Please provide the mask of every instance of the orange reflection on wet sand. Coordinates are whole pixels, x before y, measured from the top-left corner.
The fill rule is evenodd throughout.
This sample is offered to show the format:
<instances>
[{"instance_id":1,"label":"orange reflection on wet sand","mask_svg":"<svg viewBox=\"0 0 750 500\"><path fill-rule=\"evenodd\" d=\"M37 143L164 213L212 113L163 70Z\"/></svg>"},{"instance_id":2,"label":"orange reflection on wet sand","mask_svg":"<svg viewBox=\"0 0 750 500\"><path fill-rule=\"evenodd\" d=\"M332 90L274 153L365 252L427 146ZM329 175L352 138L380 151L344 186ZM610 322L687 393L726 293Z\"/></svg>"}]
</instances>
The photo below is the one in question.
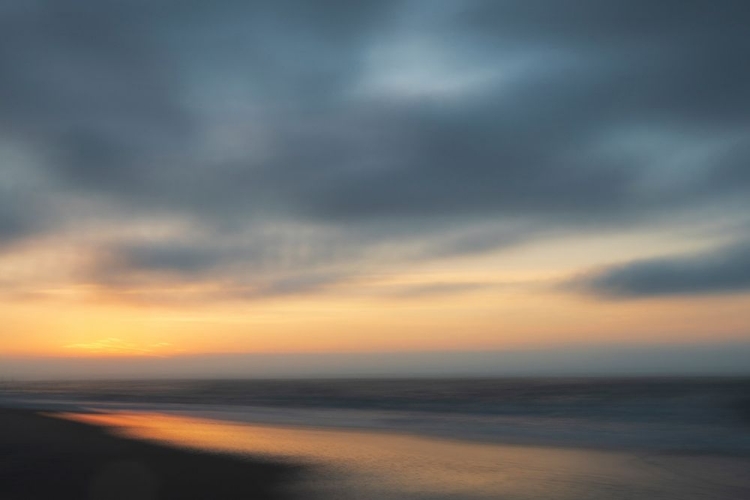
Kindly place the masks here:
<instances>
[{"instance_id":1,"label":"orange reflection on wet sand","mask_svg":"<svg viewBox=\"0 0 750 500\"><path fill-rule=\"evenodd\" d=\"M565 499L584 498L616 492L635 494L664 493L671 498L694 491L696 485L691 483L690 470L695 470L697 463L691 462L680 466L686 472L671 470L629 453L527 446L512 446L437 439L381 432L366 432L243 424L152 413L118 413L104 414L65 414L64 417L87 423L112 427L117 434L190 448L290 460L310 464L316 473L305 486L324 498L338 496L365 499L403 499L433 497L482 499L486 498Z\"/></svg>"}]
</instances>

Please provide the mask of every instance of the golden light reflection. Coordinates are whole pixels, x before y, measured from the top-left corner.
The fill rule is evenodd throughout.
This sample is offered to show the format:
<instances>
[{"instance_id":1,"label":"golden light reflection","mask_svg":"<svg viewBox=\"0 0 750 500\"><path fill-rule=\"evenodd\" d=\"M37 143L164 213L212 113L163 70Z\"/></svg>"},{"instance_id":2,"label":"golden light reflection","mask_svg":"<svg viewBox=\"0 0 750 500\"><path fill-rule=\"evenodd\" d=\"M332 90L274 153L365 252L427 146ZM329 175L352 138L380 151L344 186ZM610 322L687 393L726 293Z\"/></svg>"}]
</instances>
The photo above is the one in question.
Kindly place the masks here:
<instances>
[{"instance_id":1,"label":"golden light reflection","mask_svg":"<svg viewBox=\"0 0 750 500\"><path fill-rule=\"evenodd\" d=\"M63 414L64 418L114 428L117 434L189 448L289 460L317 466L320 476L311 478L306 487L316 488L323 499L329 493L342 497L342 492L350 493L351 498L374 499L410 498L414 495L432 495L449 498L542 498L577 499L584 490L594 493L600 484L604 495L617 483L624 485L641 484L645 489L663 480L663 470L646 468L629 453L480 443L437 439L383 432L333 430L308 427L275 427L263 425L233 423L153 413L111 413L107 414Z\"/></svg>"}]
</instances>

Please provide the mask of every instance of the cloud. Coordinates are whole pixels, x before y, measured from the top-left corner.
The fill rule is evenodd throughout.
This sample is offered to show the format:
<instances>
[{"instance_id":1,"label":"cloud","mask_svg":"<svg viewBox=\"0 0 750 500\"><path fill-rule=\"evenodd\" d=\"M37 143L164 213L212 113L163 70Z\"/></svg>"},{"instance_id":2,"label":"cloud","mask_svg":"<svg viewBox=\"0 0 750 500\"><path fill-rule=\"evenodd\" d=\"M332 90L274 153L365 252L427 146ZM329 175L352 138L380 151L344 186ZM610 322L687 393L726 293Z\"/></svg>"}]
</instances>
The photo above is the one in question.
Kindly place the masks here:
<instances>
[{"instance_id":1,"label":"cloud","mask_svg":"<svg viewBox=\"0 0 750 500\"><path fill-rule=\"evenodd\" d=\"M706 253L636 261L608 268L573 280L567 285L600 296L615 298L631 298L678 295L723 294L750 291L750 243L742 242L722 247Z\"/></svg>"},{"instance_id":2,"label":"cloud","mask_svg":"<svg viewBox=\"0 0 750 500\"><path fill-rule=\"evenodd\" d=\"M248 240L240 236L233 241L223 238L212 240L210 236L170 238L153 241L133 242L127 239L98 248L79 271L78 279L107 295L127 302L181 304L205 302L266 299L279 297L311 294L354 279L357 273L355 269L340 266L341 255L336 251L336 242L319 240L312 245L310 238L286 234L278 229L265 232L263 238L257 237Z\"/></svg>"},{"instance_id":3,"label":"cloud","mask_svg":"<svg viewBox=\"0 0 750 500\"><path fill-rule=\"evenodd\" d=\"M0 249L7 246L20 241L29 236L49 228L50 217L44 217L43 210L46 204L40 197L23 189L17 189L0 187ZM0 175L2 172L2 167L0 167Z\"/></svg>"},{"instance_id":4,"label":"cloud","mask_svg":"<svg viewBox=\"0 0 750 500\"><path fill-rule=\"evenodd\" d=\"M3 125L12 125L7 131L11 137L19 137L39 144L55 156L54 166L63 177L69 176L97 187L107 173L121 173L138 166L124 160L144 154L158 141L161 149L172 135L178 135L185 127L185 116L176 104L163 67L159 65L158 47L149 44L139 36L141 25L136 10L124 6L129 3L75 1L70 3L9 1L3 5L0 66L3 77L0 86ZM139 2L129 2L134 8Z\"/></svg>"},{"instance_id":5,"label":"cloud","mask_svg":"<svg viewBox=\"0 0 750 500\"><path fill-rule=\"evenodd\" d=\"M128 245L114 249L103 257L101 261L97 262L97 269L105 275L119 276L125 274L148 272L173 274L186 276L203 274L219 264L222 259L220 250L212 252L210 249L198 247L194 245L171 245L158 244L154 245Z\"/></svg>"},{"instance_id":6,"label":"cloud","mask_svg":"<svg viewBox=\"0 0 750 500\"><path fill-rule=\"evenodd\" d=\"M10 0L0 5L0 140L33 150L38 182L20 191L12 206L0 202L0 242L77 225L81 202L90 203L102 225L130 218L142 220L167 215L203 226L205 239L176 238L146 245L136 239L101 242L103 259L94 281L115 286L135 274L220 283L230 269L251 269L260 288L287 289L266 283L307 282L310 275L347 275L367 258L398 265L411 258L434 259L491 251L555 234L650 223L655 219L726 206L737 213L749 208L750 69L742 63L750 48L745 2L726 0L713 9L694 1L556 1L374 2L211 2L79 0L72 2ZM268 236L266 228L273 225L298 227L295 237Z\"/></svg>"},{"instance_id":7,"label":"cloud","mask_svg":"<svg viewBox=\"0 0 750 500\"><path fill-rule=\"evenodd\" d=\"M587 100L592 104L597 104L597 112L617 118L684 120L699 120L707 124L745 122L749 104L742 102L750 72L746 67L737 64L750 43L744 33L747 12L742 0L725 0L716 8L709 8L701 1L670 0L656 4L643 0L632 2L616 1L576 0L562 4L540 0L526 2L479 2L466 16L467 24L495 40L497 44L506 43L519 47L533 46L545 49L559 47L610 58L611 64L603 63L599 76L619 77L606 82L608 86Z\"/></svg>"},{"instance_id":8,"label":"cloud","mask_svg":"<svg viewBox=\"0 0 750 500\"><path fill-rule=\"evenodd\" d=\"M0 207L0 246L18 239L30 232L32 228L30 222L23 215L19 214L11 208Z\"/></svg>"}]
</instances>

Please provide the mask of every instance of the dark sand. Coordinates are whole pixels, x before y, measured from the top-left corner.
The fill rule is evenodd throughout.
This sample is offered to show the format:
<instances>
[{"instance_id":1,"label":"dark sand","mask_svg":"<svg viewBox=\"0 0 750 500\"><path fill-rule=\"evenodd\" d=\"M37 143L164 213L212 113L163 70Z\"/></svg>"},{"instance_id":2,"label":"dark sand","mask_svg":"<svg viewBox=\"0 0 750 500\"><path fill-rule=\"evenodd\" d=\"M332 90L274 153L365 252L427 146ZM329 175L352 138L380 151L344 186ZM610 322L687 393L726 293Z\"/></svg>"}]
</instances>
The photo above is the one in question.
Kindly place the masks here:
<instances>
[{"instance_id":1,"label":"dark sand","mask_svg":"<svg viewBox=\"0 0 750 500\"><path fill-rule=\"evenodd\" d=\"M23 410L0 409L0 500L34 499L79 500L226 499L279 499L289 497L283 492L301 472L301 468L293 465L182 450L113 436L104 429Z\"/></svg>"}]
</instances>

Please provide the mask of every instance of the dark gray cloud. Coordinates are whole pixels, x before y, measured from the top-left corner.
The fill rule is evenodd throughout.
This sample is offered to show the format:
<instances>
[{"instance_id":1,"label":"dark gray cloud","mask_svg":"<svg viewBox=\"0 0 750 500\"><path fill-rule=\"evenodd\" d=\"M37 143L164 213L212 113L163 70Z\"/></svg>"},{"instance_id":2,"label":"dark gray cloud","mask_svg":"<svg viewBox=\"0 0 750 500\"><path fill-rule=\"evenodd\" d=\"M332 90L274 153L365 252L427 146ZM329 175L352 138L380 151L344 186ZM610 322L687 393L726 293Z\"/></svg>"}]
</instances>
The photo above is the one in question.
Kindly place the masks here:
<instances>
[{"instance_id":1,"label":"dark gray cloud","mask_svg":"<svg viewBox=\"0 0 750 500\"><path fill-rule=\"evenodd\" d=\"M129 245L116 249L104 257L103 261L98 263L106 273L114 273L118 275L127 273L148 272L163 272L184 275L202 274L221 263L222 257L220 250L212 252L207 249L185 244L181 245L160 245L142 246Z\"/></svg>"},{"instance_id":2,"label":"dark gray cloud","mask_svg":"<svg viewBox=\"0 0 750 500\"><path fill-rule=\"evenodd\" d=\"M23 219L15 216L16 214L0 213L0 248L4 244L14 241L24 236L29 233L31 229Z\"/></svg>"},{"instance_id":3,"label":"dark gray cloud","mask_svg":"<svg viewBox=\"0 0 750 500\"><path fill-rule=\"evenodd\" d=\"M102 206L102 224L115 212L145 219L158 213L193 220L211 229L213 240L231 239L241 231L251 243L218 245L179 238L145 247L133 241L107 253L108 270L96 280L112 283L134 271L197 279L243 266L270 279L306 281L309 272L326 272L339 261L344 267L391 245L407 256L433 258L492 250L549 234L549 227L570 232L593 226L615 227L731 203L734 211L750 208L750 67L744 62L750 52L750 12L743 1L574 0L567 2L533 0L445 2L365 1L288 2L219 0L213 2L76 0L70 2L9 0L0 4L0 139L37 151L45 180L37 191L56 200L44 207L22 192L11 210L0 207L0 239L17 239L51 225L75 225L71 200L92 200ZM257 230L264 222L313 227L292 243ZM475 234L489 223L511 227Z\"/></svg>"},{"instance_id":4,"label":"dark gray cloud","mask_svg":"<svg viewBox=\"0 0 750 500\"><path fill-rule=\"evenodd\" d=\"M479 2L467 17L468 23L495 40L520 46L533 45L543 48L570 47L585 53L598 53L611 58L611 64L602 66L615 70L610 75L620 77L621 81L601 90L593 100L604 107L599 111L640 118L644 115L668 120L695 119L710 123L725 123L730 120L745 121L749 105L744 101L750 70L740 62L750 46L745 27L748 15L745 3L738 0L723 0L713 5L701 0L666 0L657 4L643 0L633 2L582 0L564 3L533 0L529 2Z\"/></svg>"},{"instance_id":5,"label":"dark gray cloud","mask_svg":"<svg viewBox=\"0 0 750 500\"><path fill-rule=\"evenodd\" d=\"M7 245L23 240L27 236L49 229L49 216L45 216L43 203L38 197L24 189L14 187L12 182L7 182L7 186L0 186L0 251ZM0 176L3 172L0 165Z\"/></svg>"},{"instance_id":6,"label":"dark gray cloud","mask_svg":"<svg viewBox=\"0 0 750 500\"><path fill-rule=\"evenodd\" d=\"M89 264L80 272L79 280L130 302L198 303L204 301L231 300L256 300L285 296L310 294L356 278L357 269L341 265L341 261L352 260L352 255L344 256L337 248L335 238L325 240L274 232L256 231L251 239L237 238L232 241L222 238L212 239L210 235L191 239L133 243L127 240L98 249ZM197 289L173 293L169 292L187 284L201 284Z\"/></svg>"},{"instance_id":7,"label":"dark gray cloud","mask_svg":"<svg viewBox=\"0 0 750 500\"><path fill-rule=\"evenodd\" d=\"M710 252L693 255L635 261L606 269L572 281L567 285L601 296L616 298L632 298L668 295L689 295L729 293L741 291L750 291L750 243L745 242L724 247Z\"/></svg>"},{"instance_id":8,"label":"dark gray cloud","mask_svg":"<svg viewBox=\"0 0 750 500\"><path fill-rule=\"evenodd\" d=\"M8 135L34 142L56 156L53 163L63 176L72 175L88 184L98 185L96 179L106 176L100 172L112 173L137 166L127 160L144 154L151 148L163 148L171 136L179 136L186 126L186 116L175 102L169 76L158 48L147 42L144 28L133 8L127 8L127 2L28 2L11 0L3 3L3 14L0 18L0 97L3 127Z\"/></svg>"},{"instance_id":9,"label":"dark gray cloud","mask_svg":"<svg viewBox=\"0 0 750 500\"><path fill-rule=\"evenodd\" d=\"M11 207L5 207L0 204L0 247L5 243L13 241L30 232L32 228L30 221Z\"/></svg>"}]
</instances>

